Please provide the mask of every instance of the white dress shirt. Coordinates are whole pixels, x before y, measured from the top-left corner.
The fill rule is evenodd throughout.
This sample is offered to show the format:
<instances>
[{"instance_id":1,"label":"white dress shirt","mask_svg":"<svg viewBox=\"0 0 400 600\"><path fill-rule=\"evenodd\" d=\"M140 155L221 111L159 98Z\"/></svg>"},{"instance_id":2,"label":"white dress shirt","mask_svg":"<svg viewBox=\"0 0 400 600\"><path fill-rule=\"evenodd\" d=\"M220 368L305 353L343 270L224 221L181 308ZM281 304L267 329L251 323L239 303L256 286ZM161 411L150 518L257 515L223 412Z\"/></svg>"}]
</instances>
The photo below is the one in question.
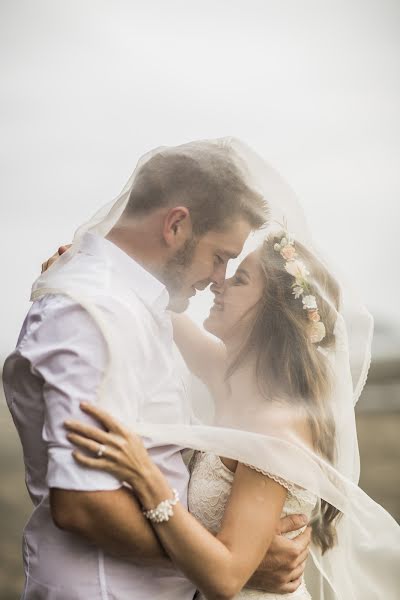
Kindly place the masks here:
<instances>
[{"instance_id":1,"label":"white dress shirt","mask_svg":"<svg viewBox=\"0 0 400 600\"><path fill-rule=\"evenodd\" d=\"M196 588L177 570L144 567L113 558L75 534L58 529L53 523L49 506L49 488L92 491L117 489L122 485L112 475L80 466L73 459L63 423L66 419L90 420L79 408L80 401L95 402L107 358L105 343L97 327L86 311L71 298L58 294L45 296L34 302L24 322L15 351L8 358L4 367L3 376L6 398L22 443L26 473L26 485L35 508L23 534L23 553L26 582L22 599L30 600L192 600ZM128 361L136 387L134 391L140 399L139 419L145 419L147 409L160 415L160 422L187 423L191 420L182 360L173 342L172 327L167 311L168 293L160 282L111 242L89 232L84 236L78 253L72 259L87 276L95 279L99 291L95 303L112 318L121 319L121 300L132 304L140 326L131 330L129 322L121 335L130 336L132 362ZM149 438L144 441L153 459L180 494L181 502L186 506L189 475L179 448L175 446L154 446ZM105 265L113 277L104 279Z\"/></svg>"}]
</instances>

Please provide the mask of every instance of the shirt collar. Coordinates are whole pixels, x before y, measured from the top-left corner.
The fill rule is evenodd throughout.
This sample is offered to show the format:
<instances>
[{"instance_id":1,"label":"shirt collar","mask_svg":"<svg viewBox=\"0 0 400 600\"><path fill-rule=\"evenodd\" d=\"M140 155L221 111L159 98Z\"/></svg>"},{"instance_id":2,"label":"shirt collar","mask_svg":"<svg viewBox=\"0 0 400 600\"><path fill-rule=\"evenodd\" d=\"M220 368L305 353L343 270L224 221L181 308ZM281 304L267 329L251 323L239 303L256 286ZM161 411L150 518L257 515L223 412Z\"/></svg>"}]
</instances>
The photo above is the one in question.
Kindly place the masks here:
<instances>
[{"instance_id":1,"label":"shirt collar","mask_svg":"<svg viewBox=\"0 0 400 600\"><path fill-rule=\"evenodd\" d=\"M169 295L165 286L155 277L141 265L112 242L101 236L87 231L82 237L79 247L83 251L98 256L105 256L111 264L113 269L121 276L128 287L133 290L138 297L150 308L157 313L164 313L169 303Z\"/></svg>"}]
</instances>

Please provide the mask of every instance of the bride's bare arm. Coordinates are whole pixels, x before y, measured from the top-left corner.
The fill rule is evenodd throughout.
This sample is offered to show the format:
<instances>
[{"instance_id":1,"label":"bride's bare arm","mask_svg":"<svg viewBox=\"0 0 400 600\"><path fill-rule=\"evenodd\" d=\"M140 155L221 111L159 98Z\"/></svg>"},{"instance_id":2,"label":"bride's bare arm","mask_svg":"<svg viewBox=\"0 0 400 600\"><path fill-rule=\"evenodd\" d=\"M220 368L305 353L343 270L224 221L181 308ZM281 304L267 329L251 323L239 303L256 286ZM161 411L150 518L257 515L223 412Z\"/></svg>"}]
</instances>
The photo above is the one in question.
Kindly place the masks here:
<instances>
[{"instance_id":1,"label":"bride's bare arm","mask_svg":"<svg viewBox=\"0 0 400 600\"><path fill-rule=\"evenodd\" d=\"M174 510L174 516L167 522L155 525L155 530L164 548L172 560L197 586L209 600L228 600L236 596L259 565L272 542L286 496L286 490L274 481L256 471L242 465L238 465L229 501L225 511L221 529L216 538L210 533L191 515L179 503ZM163 499L171 495L171 491L164 478L157 479L152 478L140 490L141 500L145 506L154 506Z\"/></svg>"},{"instance_id":2,"label":"bride's bare arm","mask_svg":"<svg viewBox=\"0 0 400 600\"><path fill-rule=\"evenodd\" d=\"M210 336L193 322L187 315L171 313L174 333L174 339L189 369L207 385L212 385L216 378L222 378L224 373L224 369L226 353L223 343Z\"/></svg>"}]
</instances>

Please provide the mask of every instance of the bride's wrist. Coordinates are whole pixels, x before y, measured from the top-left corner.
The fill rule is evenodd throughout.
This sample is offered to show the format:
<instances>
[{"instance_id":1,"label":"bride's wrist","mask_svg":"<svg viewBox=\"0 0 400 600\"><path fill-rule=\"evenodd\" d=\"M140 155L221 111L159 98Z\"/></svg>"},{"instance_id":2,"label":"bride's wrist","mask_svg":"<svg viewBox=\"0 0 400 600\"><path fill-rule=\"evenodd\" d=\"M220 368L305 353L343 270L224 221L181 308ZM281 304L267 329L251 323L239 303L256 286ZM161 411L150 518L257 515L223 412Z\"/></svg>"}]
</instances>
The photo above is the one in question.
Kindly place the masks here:
<instances>
[{"instance_id":1,"label":"bride's wrist","mask_svg":"<svg viewBox=\"0 0 400 600\"><path fill-rule=\"evenodd\" d=\"M149 510L155 508L160 502L173 497L173 492L171 487L165 477L161 472L156 465L152 465L142 476L139 481L135 477L135 481L129 481L133 488L144 510Z\"/></svg>"}]
</instances>

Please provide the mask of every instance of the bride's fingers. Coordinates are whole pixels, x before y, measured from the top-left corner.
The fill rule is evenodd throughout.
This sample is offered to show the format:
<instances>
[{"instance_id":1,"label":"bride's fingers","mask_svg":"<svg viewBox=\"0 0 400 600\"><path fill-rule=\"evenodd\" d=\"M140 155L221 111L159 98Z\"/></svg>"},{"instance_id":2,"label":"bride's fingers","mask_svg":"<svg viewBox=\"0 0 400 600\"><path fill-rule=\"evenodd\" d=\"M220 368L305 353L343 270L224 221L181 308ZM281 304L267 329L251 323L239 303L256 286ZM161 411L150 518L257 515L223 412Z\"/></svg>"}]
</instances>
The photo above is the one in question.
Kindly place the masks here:
<instances>
[{"instance_id":1,"label":"bride's fingers","mask_svg":"<svg viewBox=\"0 0 400 600\"><path fill-rule=\"evenodd\" d=\"M115 470L115 465L109 460L105 458L93 458L86 455L76 450L72 453L75 460L82 465L87 467L105 471L109 472L114 474Z\"/></svg>"},{"instance_id":2,"label":"bride's fingers","mask_svg":"<svg viewBox=\"0 0 400 600\"><path fill-rule=\"evenodd\" d=\"M110 431L114 432L123 437L127 437L128 431L113 417L109 413L95 405L91 404L81 403L80 406L83 411L97 419L100 422Z\"/></svg>"},{"instance_id":3,"label":"bride's fingers","mask_svg":"<svg viewBox=\"0 0 400 600\"><path fill-rule=\"evenodd\" d=\"M71 246L72 245L63 245L59 247L58 251L53 254L48 260L43 262L41 266L41 271L42 273L48 270L48 268L52 266L52 264L58 260L60 256L66 252Z\"/></svg>"},{"instance_id":4,"label":"bride's fingers","mask_svg":"<svg viewBox=\"0 0 400 600\"><path fill-rule=\"evenodd\" d=\"M66 436L72 443L91 452L96 455L100 448L102 449L102 456L109 459L115 459L115 453L113 448L108 445L100 443L79 435L75 433L70 433ZM105 448L101 448L102 446Z\"/></svg>"},{"instance_id":5,"label":"bride's fingers","mask_svg":"<svg viewBox=\"0 0 400 600\"><path fill-rule=\"evenodd\" d=\"M59 255L58 252L54 254L50 257L50 258L42 263L41 267L41 271L42 273L48 270L52 265L55 262L59 259Z\"/></svg>"},{"instance_id":6,"label":"bride's fingers","mask_svg":"<svg viewBox=\"0 0 400 600\"><path fill-rule=\"evenodd\" d=\"M99 443L106 444L110 444L114 445L114 440L112 434L108 433L97 427L85 424L81 422L72 420L69 420L64 422L65 427L69 432L78 434Z\"/></svg>"}]
</instances>

